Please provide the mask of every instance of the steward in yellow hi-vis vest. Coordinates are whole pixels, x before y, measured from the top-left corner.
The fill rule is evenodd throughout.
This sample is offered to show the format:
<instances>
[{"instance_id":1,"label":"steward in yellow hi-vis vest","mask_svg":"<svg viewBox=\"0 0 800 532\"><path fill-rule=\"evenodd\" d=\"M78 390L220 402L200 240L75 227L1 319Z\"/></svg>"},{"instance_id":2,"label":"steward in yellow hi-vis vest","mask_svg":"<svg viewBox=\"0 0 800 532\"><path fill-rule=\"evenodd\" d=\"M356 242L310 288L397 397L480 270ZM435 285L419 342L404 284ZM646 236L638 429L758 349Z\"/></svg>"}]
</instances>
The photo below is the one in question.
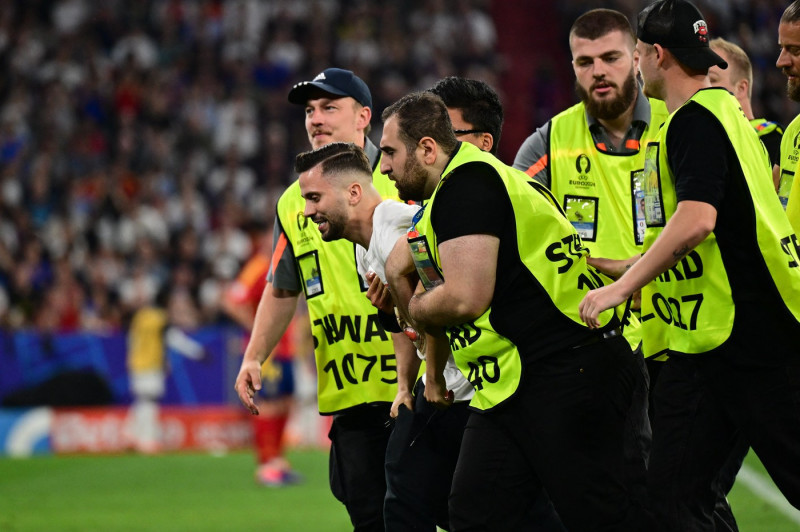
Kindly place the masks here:
<instances>
[{"instance_id":1,"label":"steward in yellow hi-vis vest","mask_svg":"<svg viewBox=\"0 0 800 532\"><path fill-rule=\"evenodd\" d=\"M578 303L589 290L606 284L611 281L586 263L587 252L575 230L544 194L549 194L540 184L531 182L526 175L503 164L496 158L469 144L462 143L444 171L441 180L426 206L415 218L415 225L409 234L409 243L417 270L424 285L429 289L443 280L437 247L437 237L431 224L431 214L436 207L436 195L455 169L470 163L488 164L500 176L510 199L516 223L519 258L546 296L547 304L554 306L563 318L565 327L573 326L578 336L586 329L578 315ZM524 361L519 348L496 328L497 317L491 307L474 321L447 328L451 349L458 367L476 389L470 406L479 410L489 410L511 397L519 387ZM619 323L610 309L601 315L602 326L611 329ZM535 314L530 316L530 328L542 327L540 338L544 339L554 332L538 324Z\"/></svg>"},{"instance_id":2,"label":"steward in yellow hi-vis vest","mask_svg":"<svg viewBox=\"0 0 800 532\"><path fill-rule=\"evenodd\" d=\"M700 90L689 100L707 109L718 119L738 157L738 161L727 162L740 166L744 182L730 182L726 193L744 198L737 209L742 235L741 242L728 236L723 242L714 231L678 263L642 289L642 316L645 343L648 353L670 352L677 354L695 354L713 351L730 339L734 329L749 327L736 308L739 302L750 304L759 300L765 303L764 311L785 308L800 321L800 268L798 264L798 240L781 210L770 181L762 178L769 171L769 161L763 145L752 141L753 129L740 127L747 122L735 99L720 89ZM670 167L665 138L647 145L644 184L647 228L644 249L649 249L677 208L675 180ZM750 237L758 242L753 249L755 266L743 274L736 253ZM667 136L673 113L662 128Z\"/></svg>"},{"instance_id":3,"label":"steward in yellow hi-vis vest","mask_svg":"<svg viewBox=\"0 0 800 532\"><path fill-rule=\"evenodd\" d=\"M355 244L344 239L324 242L316 225L304 216L305 201L301 194L298 181L295 181L282 196L277 205L278 219L292 249L304 294L306 298L314 342L317 371L318 406L321 414L335 413L357 405L393 401L397 392L397 372L391 335L384 329L379 321L376 309L364 295L368 285L356 270ZM384 198L397 198L397 191L392 182L379 172L379 164L375 164L373 175L374 185Z\"/></svg>"},{"instance_id":4,"label":"steward in yellow hi-vis vest","mask_svg":"<svg viewBox=\"0 0 800 532\"><path fill-rule=\"evenodd\" d=\"M638 141L631 139L635 152L600 151L594 144L586 118L585 105L579 104L554 117L550 129L550 190L560 202L569 220L581 236L592 256L614 259L626 259L640 252L644 239L644 214L641 208L643 197L641 183L645 158L638 146L644 146L655 137L668 114L662 101L650 99L651 119Z\"/></svg>"}]
</instances>

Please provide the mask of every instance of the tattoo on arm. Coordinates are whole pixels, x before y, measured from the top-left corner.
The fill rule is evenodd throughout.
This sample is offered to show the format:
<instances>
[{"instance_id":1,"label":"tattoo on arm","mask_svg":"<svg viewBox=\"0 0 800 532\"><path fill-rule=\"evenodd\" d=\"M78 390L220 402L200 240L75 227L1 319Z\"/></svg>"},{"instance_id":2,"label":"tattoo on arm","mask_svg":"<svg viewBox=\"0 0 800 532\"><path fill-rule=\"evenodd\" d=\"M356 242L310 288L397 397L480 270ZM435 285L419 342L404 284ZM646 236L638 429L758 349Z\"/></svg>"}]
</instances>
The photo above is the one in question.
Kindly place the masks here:
<instances>
[{"instance_id":1,"label":"tattoo on arm","mask_svg":"<svg viewBox=\"0 0 800 532\"><path fill-rule=\"evenodd\" d=\"M690 250L689 246L684 245L681 249L676 250L673 252L674 262L676 265Z\"/></svg>"}]
</instances>

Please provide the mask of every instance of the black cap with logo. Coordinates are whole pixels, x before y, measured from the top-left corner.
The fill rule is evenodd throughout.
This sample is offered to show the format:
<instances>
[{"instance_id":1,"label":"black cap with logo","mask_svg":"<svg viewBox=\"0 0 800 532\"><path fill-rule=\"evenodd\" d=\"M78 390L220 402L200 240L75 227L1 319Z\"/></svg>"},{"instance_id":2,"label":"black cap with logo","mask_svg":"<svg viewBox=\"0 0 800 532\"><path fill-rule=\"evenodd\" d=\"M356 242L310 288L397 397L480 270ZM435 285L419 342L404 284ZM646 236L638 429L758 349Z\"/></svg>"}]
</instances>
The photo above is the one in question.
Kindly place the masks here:
<instances>
[{"instance_id":1,"label":"black cap with logo","mask_svg":"<svg viewBox=\"0 0 800 532\"><path fill-rule=\"evenodd\" d=\"M348 96L353 98L364 107L372 107L372 100L370 91L365 82L351 71L337 68L328 68L319 74L311 81L306 81L295 84L287 95L290 103L301 105L305 105L309 99L309 95L315 91L322 91L337 96Z\"/></svg>"},{"instance_id":2,"label":"black cap with logo","mask_svg":"<svg viewBox=\"0 0 800 532\"><path fill-rule=\"evenodd\" d=\"M658 44L667 49L684 65L695 70L706 70L713 65L725 69L729 65L709 47L708 27L701 12L691 2L684 0L658 0L639 13L637 35L638 39L649 44Z\"/></svg>"}]
</instances>

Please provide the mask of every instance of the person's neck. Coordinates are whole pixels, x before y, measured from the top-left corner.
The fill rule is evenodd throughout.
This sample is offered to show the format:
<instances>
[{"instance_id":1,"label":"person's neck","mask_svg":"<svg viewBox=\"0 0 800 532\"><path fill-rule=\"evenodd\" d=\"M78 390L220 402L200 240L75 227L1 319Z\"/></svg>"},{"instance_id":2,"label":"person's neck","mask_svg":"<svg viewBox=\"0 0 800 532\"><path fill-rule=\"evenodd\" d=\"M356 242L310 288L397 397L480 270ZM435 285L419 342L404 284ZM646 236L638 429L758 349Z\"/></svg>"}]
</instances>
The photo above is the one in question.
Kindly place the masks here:
<instances>
[{"instance_id":1,"label":"person's neck","mask_svg":"<svg viewBox=\"0 0 800 532\"><path fill-rule=\"evenodd\" d=\"M366 249L369 249L373 228L373 220L374 212L378 205L382 202L382 198L378 197L370 200L363 206L363 210L358 211L362 215L355 218L348 239Z\"/></svg>"},{"instance_id":2,"label":"person's neck","mask_svg":"<svg viewBox=\"0 0 800 532\"><path fill-rule=\"evenodd\" d=\"M440 155L433 164L427 168L428 177L425 195L426 200L430 198L438 185L444 172L448 165L452 157L440 152Z\"/></svg>"},{"instance_id":3,"label":"person's neck","mask_svg":"<svg viewBox=\"0 0 800 532\"><path fill-rule=\"evenodd\" d=\"M742 99L737 99L743 112L748 120L752 120L755 118L753 113L751 104L748 99L740 100Z\"/></svg>"},{"instance_id":4,"label":"person's neck","mask_svg":"<svg viewBox=\"0 0 800 532\"><path fill-rule=\"evenodd\" d=\"M633 115L635 107L636 101L634 100L633 104L628 107L622 114L612 119L597 119L598 123L604 128L609 139L618 148L631 126L633 119Z\"/></svg>"},{"instance_id":5,"label":"person's neck","mask_svg":"<svg viewBox=\"0 0 800 532\"><path fill-rule=\"evenodd\" d=\"M670 114L674 112L700 90L711 86L706 75L687 76L689 75L675 79L671 84L668 80L666 84L669 88L664 101Z\"/></svg>"},{"instance_id":6,"label":"person's neck","mask_svg":"<svg viewBox=\"0 0 800 532\"><path fill-rule=\"evenodd\" d=\"M354 142L354 144L355 144L363 149L367 148L366 147L366 135L362 133Z\"/></svg>"}]
</instances>

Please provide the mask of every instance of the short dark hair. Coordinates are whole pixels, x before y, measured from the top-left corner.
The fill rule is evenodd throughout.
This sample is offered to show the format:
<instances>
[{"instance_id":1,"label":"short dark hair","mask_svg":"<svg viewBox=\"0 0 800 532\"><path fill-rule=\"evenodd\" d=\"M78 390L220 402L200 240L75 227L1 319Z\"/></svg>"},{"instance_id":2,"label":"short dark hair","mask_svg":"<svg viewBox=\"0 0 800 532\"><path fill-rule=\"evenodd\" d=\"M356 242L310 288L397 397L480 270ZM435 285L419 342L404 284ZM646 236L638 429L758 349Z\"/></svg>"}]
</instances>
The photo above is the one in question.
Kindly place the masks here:
<instances>
[{"instance_id":1,"label":"short dark hair","mask_svg":"<svg viewBox=\"0 0 800 532\"><path fill-rule=\"evenodd\" d=\"M381 117L384 122L394 115L398 116L399 135L404 144L409 151L413 150L421 138L428 136L433 138L446 154L450 155L454 152L458 142L455 136L445 103L440 97L428 91L418 91L409 94L399 99L384 110Z\"/></svg>"},{"instance_id":2,"label":"short dark hair","mask_svg":"<svg viewBox=\"0 0 800 532\"><path fill-rule=\"evenodd\" d=\"M571 27L569 35L570 40L573 36L591 40L596 40L614 31L619 31L630 36L632 45L635 46L637 38L629 20L623 13L615 10L603 8L588 11L577 18Z\"/></svg>"},{"instance_id":3,"label":"short dark hair","mask_svg":"<svg viewBox=\"0 0 800 532\"><path fill-rule=\"evenodd\" d=\"M786 8L781 17L780 22L783 23L795 23L800 22L800 0L795 0Z\"/></svg>"},{"instance_id":4,"label":"short dark hair","mask_svg":"<svg viewBox=\"0 0 800 532\"><path fill-rule=\"evenodd\" d=\"M335 142L316 149L298 154L295 160L295 171L301 174L322 163L322 173L326 175L336 174L346 171L357 171L365 174L371 178L372 172L369 160L363 149L352 143Z\"/></svg>"},{"instance_id":5,"label":"short dark hair","mask_svg":"<svg viewBox=\"0 0 800 532\"><path fill-rule=\"evenodd\" d=\"M448 109L461 109L464 120L472 125L474 129L491 134L493 138L491 153L496 153L499 144L503 121L503 108L497 93L486 83L482 81L453 76L449 76L438 81L429 91L442 99Z\"/></svg>"}]
</instances>

